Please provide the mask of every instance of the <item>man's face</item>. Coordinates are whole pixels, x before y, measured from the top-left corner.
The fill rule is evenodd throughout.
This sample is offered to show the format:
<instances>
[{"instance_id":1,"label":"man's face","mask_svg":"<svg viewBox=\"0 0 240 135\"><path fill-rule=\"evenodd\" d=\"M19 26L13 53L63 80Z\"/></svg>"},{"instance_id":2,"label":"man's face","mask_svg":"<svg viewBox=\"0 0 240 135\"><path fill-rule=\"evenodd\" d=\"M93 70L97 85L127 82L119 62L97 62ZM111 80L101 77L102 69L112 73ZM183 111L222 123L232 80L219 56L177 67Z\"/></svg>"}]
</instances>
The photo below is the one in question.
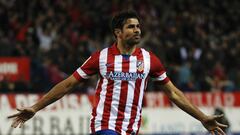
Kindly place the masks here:
<instances>
[{"instance_id":1,"label":"man's face","mask_svg":"<svg viewBox=\"0 0 240 135\"><path fill-rule=\"evenodd\" d=\"M134 45L139 44L139 43L141 39L141 32L140 25L138 19L134 18L131 18L127 19L119 35L119 37L123 42L124 43L128 44L129 45Z\"/></svg>"}]
</instances>

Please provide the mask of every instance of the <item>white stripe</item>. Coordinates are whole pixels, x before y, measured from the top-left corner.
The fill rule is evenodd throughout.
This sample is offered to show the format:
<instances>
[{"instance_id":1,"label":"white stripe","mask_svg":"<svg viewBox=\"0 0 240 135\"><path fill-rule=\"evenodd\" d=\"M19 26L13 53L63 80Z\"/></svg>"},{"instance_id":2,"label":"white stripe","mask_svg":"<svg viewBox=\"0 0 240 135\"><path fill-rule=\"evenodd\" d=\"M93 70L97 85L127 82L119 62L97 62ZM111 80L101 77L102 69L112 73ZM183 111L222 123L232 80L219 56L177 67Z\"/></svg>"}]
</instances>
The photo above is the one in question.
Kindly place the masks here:
<instances>
[{"instance_id":1,"label":"white stripe","mask_svg":"<svg viewBox=\"0 0 240 135\"><path fill-rule=\"evenodd\" d=\"M118 108L120 97L121 85L122 81L120 80L114 80L113 94L112 96L111 109L109 121L109 127L110 129L114 129L115 131L115 125L117 117L118 112ZM121 72L122 70L122 57L121 55L117 55L116 57L115 55L114 67L114 71L116 71Z\"/></svg>"},{"instance_id":2,"label":"white stripe","mask_svg":"<svg viewBox=\"0 0 240 135\"><path fill-rule=\"evenodd\" d=\"M150 73L150 56L149 52L145 51L147 50L141 49L143 54L141 55L143 55L144 65L144 72L146 75L147 78L149 71Z\"/></svg>"},{"instance_id":3,"label":"white stripe","mask_svg":"<svg viewBox=\"0 0 240 135\"><path fill-rule=\"evenodd\" d=\"M162 81L167 78L166 72L163 73L163 74L153 80L155 80Z\"/></svg>"},{"instance_id":4,"label":"white stripe","mask_svg":"<svg viewBox=\"0 0 240 135\"><path fill-rule=\"evenodd\" d=\"M89 76L81 69L81 68L80 66L77 70L78 73L82 78L87 79L91 76Z\"/></svg>"},{"instance_id":5,"label":"white stripe","mask_svg":"<svg viewBox=\"0 0 240 135\"><path fill-rule=\"evenodd\" d=\"M104 77L106 74L107 70L106 63L107 65L108 52L108 48L103 49L100 53L99 60L99 68L100 74Z\"/></svg>"},{"instance_id":6,"label":"white stripe","mask_svg":"<svg viewBox=\"0 0 240 135\"><path fill-rule=\"evenodd\" d=\"M131 111L134 97L134 93L136 81L128 81L128 91L126 105L125 109L124 118L122 125L122 131L121 135L126 134L126 132L128 128L129 122L131 115ZM137 72L137 57L135 56L131 56L129 60L130 60L129 65L129 72Z\"/></svg>"},{"instance_id":7,"label":"white stripe","mask_svg":"<svg viewBox=\"0 0 240 135\"><path fill-rule=\"evenodd\" d=\"M95 120L95 129L96 131L101 130L101 122L103 113L104 105L105 100L106 92L108 81L107 79L103 79L103 82L101 87L100 98L98 105L96 109L96 113L97 113ZM108 49L106 49L108 48L104 49L100 52L99 61L99 65L100 73L101 73L103 77L107 71L106 65L107 61Z\"/></svg>"},{"instance_id":8,"label":"white stripe","mask_svg":"<svg viewBox=\"0 0 240 135\"><path fill-rule=\"evenodd\" d=\"M126 135L126 131L122 130L121 131L121 135Z\"/></svg>"},{"instance_id":9,"label":"white stripe","mask_svg":"<svg viewBox=\"0 0 240 135\"><path fill-rule=\"evenodd\" d=\"M144 93L145 83L147 77L150 70L150 56L149 52L148 52L143 49L142 50L141 48L143 57L144 65L144 72L146 76L145 77L142 81L141 84L140 88L140 92L138 104L138 108L137 113L134 124L133 125L133 129L135 132L138 128L138 123L140 119L141 114L140 113L140 112L142 108L142 101Z\"/></svg>"},{"instance_id":10,"label":"white stripe","mask_svg":"<svg viewBox=\"0 0 240 135\"><path fill-rule=\"evenodd\" d=\"M100 83L100 81L102 79L99 78L96 85L95 89L96 91L98 87Z\"/></svg>"}]
</instances>

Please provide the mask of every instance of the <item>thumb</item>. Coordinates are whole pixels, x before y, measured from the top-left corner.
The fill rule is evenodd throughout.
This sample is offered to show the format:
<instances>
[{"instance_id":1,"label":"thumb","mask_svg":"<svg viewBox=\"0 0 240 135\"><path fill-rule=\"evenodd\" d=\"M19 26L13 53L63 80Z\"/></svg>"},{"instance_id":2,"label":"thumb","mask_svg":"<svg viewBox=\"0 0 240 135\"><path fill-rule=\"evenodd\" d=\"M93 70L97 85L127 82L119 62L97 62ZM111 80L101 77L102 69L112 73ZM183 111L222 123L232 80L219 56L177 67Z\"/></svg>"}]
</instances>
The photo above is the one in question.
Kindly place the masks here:
<instances>
[{"instance_id":1,"label":"thumb","mask_svg":"<svg viewBox=\"0 0 240 135\"><path fill-rule=\"evenodd\" d=\"M214 115L214 119L218 119L223 117L225 115L222 114L220 115Z\"/></svg>"},{"instance_id":2,"label":"thumb","mask_svg":"<svg viewBox=\"0 0 240 135\"><path fill-rule=\"evenodd\" d=\"M16 110L21 112L22 110L23 112L24 108L17 108Z\"/></svg>"}]
</instances>

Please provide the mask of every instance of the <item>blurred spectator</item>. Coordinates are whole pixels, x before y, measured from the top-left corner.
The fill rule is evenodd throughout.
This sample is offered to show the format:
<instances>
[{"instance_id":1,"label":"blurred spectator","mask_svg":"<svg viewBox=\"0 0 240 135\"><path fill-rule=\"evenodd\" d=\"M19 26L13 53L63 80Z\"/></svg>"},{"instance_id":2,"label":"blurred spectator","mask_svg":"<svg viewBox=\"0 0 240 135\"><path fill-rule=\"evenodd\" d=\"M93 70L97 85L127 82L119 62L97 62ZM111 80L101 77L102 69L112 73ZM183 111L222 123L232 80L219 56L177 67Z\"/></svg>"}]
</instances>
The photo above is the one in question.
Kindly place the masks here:
<instances>
[{"instance_id":1,"label":"blurred spectator","mask_svg":"<svg viewBox=\"0 0 240 135\"><path fill-rule=\"evenodd\" d=\"M1 79L0 82L0 92L3 93L12 93L16 91L14 91L15 89L15 84L9 80L6 76L1 76L0 79Z\"/></svg>"},{"instance_id":2,"label":"blurred spectator","mask_svg":"<svg viewBox=\"0 0 240 135\"><path fill-rule=\"evenodd\" d=\"M228 79L227 74L226 76L225 71L221 63L220 62L216 62L216 63L213 68L211 77L208 77L207 80L210 85L211 85L212 91L219 91L223 90L228 91L232 91L234 87L232 82L229 80Z\"/></svg>"},{"instance_id":3,"label":"blurred spectator","mask_svg":"<svg viewBox=\"0 0 240 135\"><path fill-rule=\"evenodd\" d=\"M50 80L50 83L54 85L65 79L67 76L66 74L59 70L58 66L51 61L52 60L46 60L44 64L44 67L46 70Z\"/></svg>"},{"instance_id":4,"label":"blurred spectator","mask_svg":"<svg viewBox=\"0 0 240 135\"><path fill-rule=\"evenodd\" d=\"M15 87L14 92L21 93L29 93L30 91L29 92L30 89L28 83L22 78L21 78L14 83Z\"/></svg>"},{"instance_id":5,"label":"blurred spectator","mask_svg":"<svg viewBox=\"0 0 240 135\"><path fill-rule=\"evenodd\" d=\"M194 86L192 82L192 77L191 79L192 75L191 68L191 63L189 62L184 62L179 69L178 74L178 84L180 88L181 89L185 91L194 91Z\"/></svg>"},{"instance_id":6,"label":"blurred spectator","mask_svg":"<svg viewBox=\"0 0 240 135\"><path fill-rule=\"evenodd\" d=\"M113 14L118 11L122 10L133 9L137 11L142 19L143 40L141 45L158 55L168 70L168 74L172 80L184 90L199 91L223 90L227 91L240 90L239 74L240 64L240 28L238 18L240 18L240 11L239 13L240 1L235 0L231 1L221 0L201 1L183 0L179 1L171 0L166 1L164 0L155 1L145 0L122 1L118 0L108 1L100 1L92 2L84 0L48 0L44 1L38 0L0 0L0 56L27 56L31 58L31 81L28 85L31 92L40 92L46 90L48 87L61 80L64 76L69 75L74 71L89 57L91 53L112 44L111 32L108 25ZM53 63L45 67L48 60ZM189 60L189 64L184 63ZM149 86L153 86L150 82ZM215 65L216 61L219 64Z\"/></svg>"}]
</instances>

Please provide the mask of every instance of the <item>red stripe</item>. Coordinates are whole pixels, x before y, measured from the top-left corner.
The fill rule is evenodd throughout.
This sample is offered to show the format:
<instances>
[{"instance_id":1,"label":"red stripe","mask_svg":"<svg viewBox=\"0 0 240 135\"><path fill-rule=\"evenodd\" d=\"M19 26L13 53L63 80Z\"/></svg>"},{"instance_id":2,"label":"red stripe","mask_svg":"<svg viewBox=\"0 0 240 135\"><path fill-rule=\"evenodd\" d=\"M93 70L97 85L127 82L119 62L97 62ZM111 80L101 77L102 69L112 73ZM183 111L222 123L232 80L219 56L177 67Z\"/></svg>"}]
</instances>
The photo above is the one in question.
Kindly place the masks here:
<instances>
[{"instance_id":1,"label":"red stripe","mask_svg":"<svg viewBox=\"0 0 240 135\"><path fill-rule=\"evenodd\" d=\"M124 114L126 105L128 90L128 81L124 80L123 80L121 84L120 99L118 108L118 112L116 122L115 126L116 124L115 130L120 133L121 133L122 125L122 123L124 119ZM122 72L129 72L129 59L123 58L122 61Z\"/></svg>"},{"instance_id":2,"label":"red stripe","mask_svg":"<svg viewBox=\"0 0 240 135\"><path fill-rule=\"evenodd\" d=\"M142 114L141 116L142 112L142 108L140 111L140 118L138 122L138 129L136 134L140 133L139 132L140 126L141 126ZM146 89L148 80L148 77L147 77L144 83L144 91ZM143 94L144 94L144 93L143 92Z\"/></svg>"},{"instance_id":3,"label":"red stripe","mask_svg":"<svg viewBox=\"0 0 240 135\"><path fill-rule=\"evenodd\" d=\"M73 74L73 75L79 82L82 78L78 72L76 70Z\"/></svg>"},{"instance_id":4,"label":"red stripe","mask_svg":"<svg viewBox=\"0 0 240 135\"><path fill-rule=\"evenodd\" d=\"M171 80L167 77L162 81L160 81L160 85L161 83L162 85L167 83Z\"/></svg>"},{"instance_id":5,"label":"red stripe","mask_svg":"<svg viewBox=\"0 0 240 135\"><path fill-rule=\"evenodd\" d=\"M95 133L95 120L97 113L96 114L96 109L98 105L100 98L100 93L102 89L101 88L103 82L103 78L100 76L101 77L97 87L95 97L95 101L93 106L92 113L91 126L90 124L92 132L93 133Z\"/></svg>"},{"instance_id":6,"label":"red stripe","mask_svg":"<svg viewBox=\"0 0 240 135\"><path fill-rule=\"evenodd\" d=\"M108 125L110 116L111 108L112 98L114 83L114 81L110 79L108 79L108 82L106 92L107 90L104 103L104 107L103 114L101 122L101 129L108 129ZM107 67L107 72L114 71L114 64L113 64L115 59L114 55L112 55L110 50L109 48L107 59L107 65L110 65L108 66Z\"/></svg>"},{"instance_id":7,"label":"red stripe","mask_svg":"<svg viewBox=\"0 0 240 135\"><path fill-rule=\"evenodd\" d=\"M142 81L141 80L137 80L136 83L134 95L133 103L131 111L131 116L128 127L127 133L131 133L133 131L132 127L135 121L137 113L137 110L139 98L140 92L140 87L139 83L140 85Z\"/></svg>"},{"instance_id":8,"label":"red stripe","mask_svg":"<svg viewBox=\"0 0 240 135\"><path fill-rule=\"evenodd\" d=\"M138 122L138 129L136 133L138 135L141 123L142 116L141 114L140 117L140 118ZM140 112L140 114L142 113L142 109Z\"/></svg>"},{"instance_id":9,"label":"red stripe","mask_svg":"<svg viewBox=\"0 0 240 135\"><path fill-rule=\"evenodd\" d=\"M134 97L131 111L131 116L128 127L127 133L131 133L133 131L132 127L134 123L136 118L138 105L140 92L140 89L142 81L141 79L137 79L135 85L134 93ZM141 52L137 57L137 60L142 60L143 62L143 56ZM137 73L143 73L143 71L139 72L138 70Z\"/></svg>"}]
</instances>

